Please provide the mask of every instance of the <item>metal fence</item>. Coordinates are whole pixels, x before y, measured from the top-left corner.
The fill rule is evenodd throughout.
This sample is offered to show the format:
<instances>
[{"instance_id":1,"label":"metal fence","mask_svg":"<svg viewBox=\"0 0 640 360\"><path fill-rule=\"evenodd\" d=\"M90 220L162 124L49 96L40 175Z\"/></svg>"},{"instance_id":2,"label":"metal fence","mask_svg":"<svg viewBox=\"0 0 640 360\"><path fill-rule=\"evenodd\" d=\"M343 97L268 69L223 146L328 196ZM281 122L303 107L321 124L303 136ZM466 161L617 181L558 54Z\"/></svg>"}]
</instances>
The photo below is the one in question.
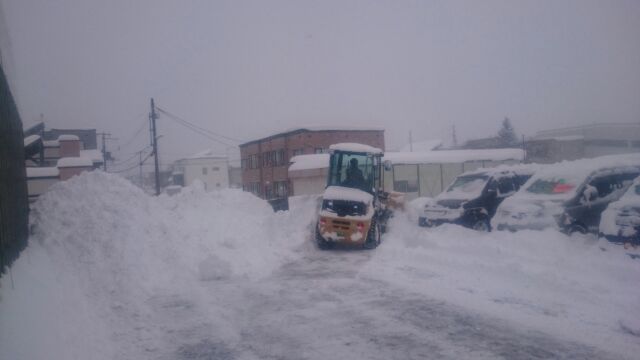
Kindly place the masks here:
<instances>
[{"instance_id":1,"label":"metal fence","mask_svg":"<svg viewBox=\"0 0 640 360\"><path fill-rule=\"evenodd\" d=\"M28 239L28 215L29 211L24 152L24 144L22 124L2 66L0 66L0 277L18 256L21 251L26 247Z\"/></svg>"}]
</instances>

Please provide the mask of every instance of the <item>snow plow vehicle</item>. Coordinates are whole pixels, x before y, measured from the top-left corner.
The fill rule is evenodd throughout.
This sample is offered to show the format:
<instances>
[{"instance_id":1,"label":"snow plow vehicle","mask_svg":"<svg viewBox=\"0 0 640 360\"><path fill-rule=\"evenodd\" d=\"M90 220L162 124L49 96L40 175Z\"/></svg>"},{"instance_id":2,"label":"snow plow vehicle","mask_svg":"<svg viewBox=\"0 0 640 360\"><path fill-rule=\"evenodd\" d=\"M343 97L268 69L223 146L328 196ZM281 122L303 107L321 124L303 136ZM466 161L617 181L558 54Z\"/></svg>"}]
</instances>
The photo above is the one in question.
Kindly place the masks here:
<instances>
[{"instance_id":1,"label":"snow plow vehicle","mask_svg":"<svg viewBox=\"0 0 640 360\"><path fill-rule=\"evenodd\" d=\"M391 217L393 209L403 206L403 199L401 193L389 193L384 191L383 174L384 166L391 166L382 162L383 151L370 146L352 143L343 143L330 146L330 159L327 186L323 194L322 203L316 228L316 241L319 249L328 249L337 244L352 246L358 246L370 249L376 248L381 243L381 235L386 229L387 221Z\"/></svg>"}]
</instances>

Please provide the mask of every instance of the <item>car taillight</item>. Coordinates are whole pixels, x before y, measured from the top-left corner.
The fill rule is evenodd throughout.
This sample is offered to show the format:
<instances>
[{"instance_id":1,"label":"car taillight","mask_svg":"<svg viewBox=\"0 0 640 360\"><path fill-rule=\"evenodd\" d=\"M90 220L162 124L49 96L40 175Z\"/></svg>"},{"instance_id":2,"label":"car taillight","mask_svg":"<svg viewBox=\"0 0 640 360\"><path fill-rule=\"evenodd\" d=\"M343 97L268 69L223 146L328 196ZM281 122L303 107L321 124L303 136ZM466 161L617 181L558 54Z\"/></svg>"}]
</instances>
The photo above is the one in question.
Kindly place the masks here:
<instances>
[{"instance_id":1,"label":"car taillight","mask_svg":"<svg viewBox=\"0 0 640 360\"><path fill-rule=\"evenodd\" d=\"M357 227L359 231L362 231L364 227L364 223L359 222L358 224L357 222Z\"/></svg>"},{"instance_id":2,"label":"car taillight","mask_svg":"<svg viewBox=\"0 0 640 360\"><path fill-rule=\"evenodd\" d=\"M326 219L321 219L320 222L321 225L326 225Z\"/></svg>"}]
</instances>

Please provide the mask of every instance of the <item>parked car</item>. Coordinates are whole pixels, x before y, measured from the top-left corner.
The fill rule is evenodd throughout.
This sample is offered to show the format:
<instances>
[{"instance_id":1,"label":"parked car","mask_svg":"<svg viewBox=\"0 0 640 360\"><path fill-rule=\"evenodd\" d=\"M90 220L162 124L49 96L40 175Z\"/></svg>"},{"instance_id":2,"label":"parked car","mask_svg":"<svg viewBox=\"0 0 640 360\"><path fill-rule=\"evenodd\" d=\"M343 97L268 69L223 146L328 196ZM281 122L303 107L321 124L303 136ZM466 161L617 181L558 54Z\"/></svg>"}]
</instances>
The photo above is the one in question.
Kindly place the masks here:
<instances>
[{"instance_id":1,"label":"parked car","mask_svg":"<svg viewBox=\"0 0 640 360\"><path fill-rule=\"evenodd\" d=\"M638 177L622 196L618 200L611 203L602 214L599 226L599 235L604 237L611 242L624 244L627 246L631 245L634 247L640 246L640 177Z\"/></svg>"},{"instance_id":2,"label":"parked car","mask_svg":"<svg viewBox=\"0 0 640 360\"><path fill-rule=\"evenodd\" d=\"M546 167L537 173L524 185L522 190L502 203L492 221L492 225L499 230L541 229L549 227L555 227L568 232L579 231L584 232L597 230L601 213L608 204L618 198L634 178L640 174L640 154L628 154L624 155L614 155L554 164Z\"/></svg>"},{"instance_id":3,"label":"parked car","mask_svg":"<svg viewBox=\"0 0 640 360\"><path fill-rule=\"evenodd\" d=\"M427 227L435 226L445 223L457 224L481 231L491 231L490 221L500 203L509 196L515 193L526 180L534 173L534 167L522 166L514 167L502 166L494 169L481 169L465 173L457 177L448 188L431 202L426 204L423 213L419 218L419 225Z\"/></svg>"}]
</instances>

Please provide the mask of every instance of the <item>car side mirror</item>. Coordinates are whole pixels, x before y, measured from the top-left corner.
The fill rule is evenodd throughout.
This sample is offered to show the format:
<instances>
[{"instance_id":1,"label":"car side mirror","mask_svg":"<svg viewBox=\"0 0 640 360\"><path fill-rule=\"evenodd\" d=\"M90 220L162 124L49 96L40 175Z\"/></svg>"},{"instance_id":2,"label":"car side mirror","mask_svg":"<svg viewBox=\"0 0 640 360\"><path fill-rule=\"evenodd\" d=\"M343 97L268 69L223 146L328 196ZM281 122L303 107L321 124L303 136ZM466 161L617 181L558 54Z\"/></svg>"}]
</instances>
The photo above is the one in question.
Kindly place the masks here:
<instances>
[{"instance_id":1,"label":"car side mirror","mask_svg":"<svg viewBox=\"0 0 640 360\"><path fill-rule=\"evenodd\" d=\"M385 160L383 163L384 170L387 171L391 171L392 169L392 164L390 160Z\"/></svg>"}]
</instances>

